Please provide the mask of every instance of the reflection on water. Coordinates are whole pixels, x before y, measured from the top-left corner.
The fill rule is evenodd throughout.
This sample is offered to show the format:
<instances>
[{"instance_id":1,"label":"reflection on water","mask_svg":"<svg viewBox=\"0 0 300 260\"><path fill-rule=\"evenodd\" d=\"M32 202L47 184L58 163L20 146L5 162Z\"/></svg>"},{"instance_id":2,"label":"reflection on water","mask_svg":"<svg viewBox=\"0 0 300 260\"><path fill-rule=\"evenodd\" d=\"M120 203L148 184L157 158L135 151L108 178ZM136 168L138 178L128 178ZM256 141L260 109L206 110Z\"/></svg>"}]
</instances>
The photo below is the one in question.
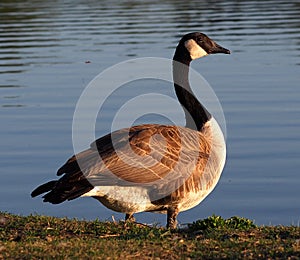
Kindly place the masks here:
<instances>
[{"instance_id":1,"label":"reflection on water","mask_svg":"<svg viewBox=\"0 0 300 260\"><path fill-rule=\"evenodd\" d=\"M182 215L179 220L185 222L216 213L224 216L239 215L255 219L259 223L277 223L288 224L299 221L299 180L298 176L299 162L299 106L300 6L299 1L209 1L204 3L197 1L165 1L161 3L154 1L59 1L26 1L0 1L0 107L1 129L0 162L2 175L1 196L1 209L16 213L28 214L33 212L64 216L92 218L96 217L107 218L113 213L90 199L83 199L57 206L45 205L39 200L30 200L29 191L38 184L54 176L55 171L72 152L71 129L72 117L76 102L87 83L97 74L109 66L133 57L153 56L170 58L180 36L189 31L202 31L233 51L230 57L213 56L194 63L193 67L211 83L222 103L227 120L228 136L228 161L221 181L214 193L198 207ZM142 214L140 220L164 222L164 218L156 215ZM99 134L104 134L105 130L100 122ZM109 112L103 118L108 120L114 115ZM164 104L154 104L165 110ZM111 104L111 111L115 110L115 104Z\"/></svg>"}]
</instances>

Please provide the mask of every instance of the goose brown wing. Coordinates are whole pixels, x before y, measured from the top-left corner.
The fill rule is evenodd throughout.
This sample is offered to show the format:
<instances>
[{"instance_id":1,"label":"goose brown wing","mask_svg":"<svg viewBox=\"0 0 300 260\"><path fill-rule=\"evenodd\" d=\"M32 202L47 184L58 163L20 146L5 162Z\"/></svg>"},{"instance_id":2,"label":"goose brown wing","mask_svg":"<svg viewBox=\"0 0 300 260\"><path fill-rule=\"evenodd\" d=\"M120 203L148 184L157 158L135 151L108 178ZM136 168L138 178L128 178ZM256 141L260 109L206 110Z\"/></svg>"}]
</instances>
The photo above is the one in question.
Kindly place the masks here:
<instances>
[{"instance_id":1,"label":"goose brown wing","mask_svg":"<svg viewBox=\"0 0 300 260\"><path fill-rule=\"evenodd\" d=\"M199 160L203 159L205 161L208 157L210 145L200 133L183 127L159 125L142 125L120 130L97 140L91 144L91 150L90 154L95 153L93 156L84 156L84 161L80 164L83 171L92 184L97 186L106 185L124 185L152 183L164 179L171 174L173 179L181 178L186 172L191 173L198 167Z\"/></svg>"},{"instance_id":2,"label":"goose brown wing","mask_svg":"<svg viewBox=\"0 0 300 260\"><path fill-rule=\"evenodd\" d=\"M186 128L174 126L154 125L141 125L119 130L98 139L91 144L91 148L71 157L58 171L58 175L65 173L71 180L85 177L92 180L97 180L99 185L110 185L115 184L121 180L137 183L148 183L163 178L173 169L179 170L186 171L188 167L192 167L199 158L207 158L209 151L209 144L200 133Z\"/></svg>"}]
</instances>

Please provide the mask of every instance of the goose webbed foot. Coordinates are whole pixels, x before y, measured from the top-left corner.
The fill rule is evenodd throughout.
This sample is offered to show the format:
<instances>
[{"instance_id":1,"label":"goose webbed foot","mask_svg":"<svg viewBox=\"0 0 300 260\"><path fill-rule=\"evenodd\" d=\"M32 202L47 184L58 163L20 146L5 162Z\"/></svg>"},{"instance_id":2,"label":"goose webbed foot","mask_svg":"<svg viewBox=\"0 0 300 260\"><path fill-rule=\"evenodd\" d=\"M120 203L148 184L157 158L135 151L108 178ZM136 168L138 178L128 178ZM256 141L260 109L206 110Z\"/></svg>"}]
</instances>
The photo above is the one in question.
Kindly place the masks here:
<instances>
[{"instance_id":1,"label":"goose webbed foot","mask_svg":"<svg viewBox=\"0 0 300 260\"><path fill-rule=\"evenodd\" d=\"M133 215L133 213L128 214L130 213L126 213L125 218L125 222L135 222L136 221Z\"/></svg>"}]
</instances>

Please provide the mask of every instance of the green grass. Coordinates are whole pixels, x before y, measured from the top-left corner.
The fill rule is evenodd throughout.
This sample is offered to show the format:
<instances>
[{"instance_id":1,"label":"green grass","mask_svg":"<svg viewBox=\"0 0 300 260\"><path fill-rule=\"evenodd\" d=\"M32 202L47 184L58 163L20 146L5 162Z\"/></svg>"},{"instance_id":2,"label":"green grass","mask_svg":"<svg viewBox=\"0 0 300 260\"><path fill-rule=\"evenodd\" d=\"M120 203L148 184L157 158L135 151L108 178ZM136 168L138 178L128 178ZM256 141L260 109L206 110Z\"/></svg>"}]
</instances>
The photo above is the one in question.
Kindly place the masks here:
<instances>
[{"instance_id":1,"label":"green grass","mask_svg":"<svg viewBox=\"0 0 300 260\"><path fill-rule=\"evenodd\" d=\"M188 225L187 228L174 231L159 227L151 227L135 223L91 221L83 221L34 215L35 216L18 216L6 213L0 213L0 259L87 259L189 259L300 259L300 228L293 226L257 226L250 220L238 217L226 219L214 215L204 220L198 220Z\"/></svg>"}]
</instances>

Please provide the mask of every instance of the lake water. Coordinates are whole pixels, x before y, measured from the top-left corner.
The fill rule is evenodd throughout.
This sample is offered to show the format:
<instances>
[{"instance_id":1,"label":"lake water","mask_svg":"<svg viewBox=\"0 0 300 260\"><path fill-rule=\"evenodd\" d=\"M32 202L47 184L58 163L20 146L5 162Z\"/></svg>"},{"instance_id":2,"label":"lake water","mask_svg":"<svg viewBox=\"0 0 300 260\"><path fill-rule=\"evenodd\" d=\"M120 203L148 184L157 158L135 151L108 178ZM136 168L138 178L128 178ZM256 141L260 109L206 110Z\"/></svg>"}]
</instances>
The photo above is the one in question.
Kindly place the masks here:
<instances>
[{"instance_id":1,"label":"lake water","mask_svg":"<svg viewBox=\"0 0 300 260\"><path fill-rule=\"evenodd\" d=\"M300 130L300 84L300 4L298 0L284 1L211 1L203 3L199 1L108 1L14 1L0 2L0 170L1 174L0 195L0 210L25 215L32 213L92 219L111 219L112 214L117 220L123 216L107 209L91 198L82 198L59 205L44 204L40 198L32 199L29 193L39 184L55 178L56 170L73 154L72 139L72 120L76 104L84 88L98 73L115 64L130 59L150 56L154 57L171 58L180 36L190 31L202 31L233 52L231 55L215 55L193 62L192 67L203 75L213 88L223 107L227 125L227 162L221 179L215 190L197 207L179 215L179 223L186 223L215 214L225 217L236 215L252 219L258 224L300 224ZM97 137L107 133L115 108L115 104L137 91L138 86L119 93L111 99L97 125ZM137 220L148 223L157 222L165 225L165 215L142 213L137 215ZM159 84L151 81L140 82L154 93ZM154 102L152 103L163 111L168 110L164 103ZM127 119L123 117L122 126L127 126ZM202 93L197 93L200 100ZM152 120L151 116L143 119ZM180 113L178 121L182 120Z\"/></svg>"}]
</instances>

